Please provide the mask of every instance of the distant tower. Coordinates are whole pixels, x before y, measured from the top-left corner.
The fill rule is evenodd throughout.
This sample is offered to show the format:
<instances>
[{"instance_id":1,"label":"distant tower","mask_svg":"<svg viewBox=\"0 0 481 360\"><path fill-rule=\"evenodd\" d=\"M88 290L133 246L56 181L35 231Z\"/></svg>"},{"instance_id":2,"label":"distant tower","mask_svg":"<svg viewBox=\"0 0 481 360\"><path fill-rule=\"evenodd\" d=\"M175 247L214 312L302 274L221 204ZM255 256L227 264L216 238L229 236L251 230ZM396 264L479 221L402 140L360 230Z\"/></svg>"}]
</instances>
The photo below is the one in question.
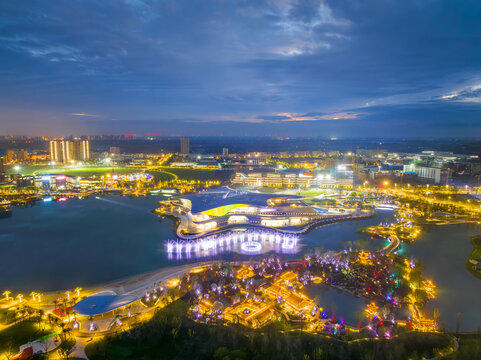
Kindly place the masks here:
<instances>
[{"instance_id":1,"label":"distant tower","mask_svg":"<svg viewBox=\"0 0 481 360\"><path fill-rule=\"evenodd\" d=\"M185 137L182 137L181 140L181 149L180 153L184 155L188 155L190 152L190 145L189 138Z\"/></svg>"},{"instance_id":2,"label":"distant tower","mask_svg":"<svg viewBox=\"0 0 481 360\"><path fill-rule=\"evenodd\" d=\"M222 151L222 154L224 158L227 157L228 157L229 153L229 151L227 147L224 147Z\"/></svg>"}]
</instances>

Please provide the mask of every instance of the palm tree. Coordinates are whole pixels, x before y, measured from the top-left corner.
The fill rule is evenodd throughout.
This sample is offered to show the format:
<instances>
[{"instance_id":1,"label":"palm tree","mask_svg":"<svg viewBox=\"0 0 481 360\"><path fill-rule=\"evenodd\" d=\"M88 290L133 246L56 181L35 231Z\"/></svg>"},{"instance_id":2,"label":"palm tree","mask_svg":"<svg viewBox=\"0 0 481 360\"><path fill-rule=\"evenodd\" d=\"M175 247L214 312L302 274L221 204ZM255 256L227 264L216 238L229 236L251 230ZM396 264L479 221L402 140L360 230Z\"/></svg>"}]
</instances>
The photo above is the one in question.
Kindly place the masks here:
<instances>
[{"instance_id":1,"label":"palm tree","mask_svg":"<svg viewBox=\"0 0 481 360\"><path fill-rule=\"evenodd\" d=\"M71 292L70 291L66 291L65 293L67 296L67 300L70 300L70 296Z\"/></svg>"},{"instance_id":2,"label":"palm tree","mask_svg":"<svg viewBox=\"0 0 481 360\"><path fill-rule=\"evenodd\" d=\"M30 294L31 297L32 295L32 301L35 301L36 292L33 292L33 290Z\"/></svg>"},{"instance_id":3,"label":"palm tree","mask_svg":"<svg viewBox=\"0 0 481 360\"><path fill-rule=\"evenodd\" d=\"M70 313L71 315L70 307L65 307L65 311L68 317L68 323L70 323Z\"/></svg>"},{"instance_id":4,"label":"palm tree","mask_svg":"<svg viewBox=\"0 0 481 360\"><path fill-rule=\"evenodd\" d=\"M4 297L5 296L7 302L9 300L9 296L11 293L11 291L7 290L3 292Z\"/></svg>"},{"instance_id":5,"label":"palm tree","mask_svg":"<svg viewBox=\"0 0 481 360\"><path fill-rule=\"evenodd\" d=\"M41 296L44 294L39 293L36 294L37 296L39 304L41 301Z\"/></svg>"},{"instance_id":6,"label":"palm tree","mask_svg":"<svg viewBox=\"0 0 481 360\"><path fill-rule=\"evenodd\" d=\"M73 290L77 293L77 297L80 297L80 291L83 289L81 287L77 287Z\"/></svg>"},{"instance_id":7,"label":"palm tree","mask_svg":"<svg viewBox=\"0 0 481 360\"><path fill-rule=\"evenodd\" d=\"M18 298L20 303L22 303L22 298L24 297L23 294L18 294L16 297Z\"/></svg>"}]
</instances>

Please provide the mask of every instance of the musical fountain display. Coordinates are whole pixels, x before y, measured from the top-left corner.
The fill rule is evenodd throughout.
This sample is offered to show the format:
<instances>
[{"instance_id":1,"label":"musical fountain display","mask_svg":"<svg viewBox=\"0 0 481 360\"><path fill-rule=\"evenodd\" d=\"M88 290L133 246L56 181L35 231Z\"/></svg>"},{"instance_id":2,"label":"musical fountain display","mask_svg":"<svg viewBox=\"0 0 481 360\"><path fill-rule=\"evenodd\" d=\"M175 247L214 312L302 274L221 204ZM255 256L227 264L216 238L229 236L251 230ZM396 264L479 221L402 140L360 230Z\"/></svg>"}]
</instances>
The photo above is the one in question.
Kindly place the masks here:
<instances>
[{"instance_id":1,"label":"musical fountain display","mask_svg":"<svg viewBox=\"0 0 481 360\"><path fill-rule=\"evenodd\" d=\"M295 253L297 248L298 235L272 231L252 230L249 231L235 231L207 237L196 240L169 240L166 244L167 251L169 258L173 258L173 254L177 254L176 258L180 259L184 257L189 258L193 256L198 257L204 257L227 251L236 251L245 254L254 254L272 250L276 252L287 253Z\"/></svg>"}]
</instances>

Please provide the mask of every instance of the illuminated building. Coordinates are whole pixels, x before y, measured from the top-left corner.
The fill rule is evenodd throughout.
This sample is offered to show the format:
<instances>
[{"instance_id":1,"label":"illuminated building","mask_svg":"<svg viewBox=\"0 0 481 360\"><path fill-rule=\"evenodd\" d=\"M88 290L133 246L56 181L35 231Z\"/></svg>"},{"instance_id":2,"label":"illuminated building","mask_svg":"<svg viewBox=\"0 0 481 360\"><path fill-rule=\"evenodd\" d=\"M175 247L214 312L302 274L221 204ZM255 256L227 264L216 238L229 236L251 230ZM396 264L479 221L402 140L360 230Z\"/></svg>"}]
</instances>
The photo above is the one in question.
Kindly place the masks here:
<instances>
[{"instance_id":1,"label":"illuminated building","mask_svg":"<svg viewBox=\"0 0 481 360\"><path fill-rule=\"evenodd\" d=\"M271 298L276 299L280 297L284 300L286 305L296 312L303 310L311 309L314 304L313 300L306 295L301 291L292 291L287 286L296 284L301 285L297 281L297 274L291 271L287 271L280 276L280 278L267 288L266 291Z\"/></svg>"},{"instance_id":2,"label":"illuminated building","mask_svg":"<svg viewBox=\"0 0 481 360\"><path fill-rule=\"evenodd\" d=\"M138 303L139 297L134 295L118 295L111 291L105 291L89 296L77 302L71 309L77 314L76 325L77 329L82 329L89 332L104 331L111 327L110 322L101 321L101 319L109 314L116 315L118 319L131 317L129 308L134 308Z\"/></svg>"},{"instance_id":3,"label":"illuminated building","mask_svg":"<svg viewBox=\"0 0 481 360\"><path fill-rule=\"evenodd\" d=\"M224 157L228 157L229 153L229 151L227 147L224 147L222 151L223 158Z\"/></svg>"},{"instance_id":4,"label":"illuminated building","mask_svg":"<svg viewBox=\"0 0 481 360\"><path fill-rule=\"evenodd\" d=\"M375 302L371 302L371 303L366 305L365 312L367 318L369 319L373 319L373 318L378 316L378 313L379 309Z\"/></svg>"},{"instance_id":5,"label":"illuminated building","mask_svg":"<svg viewBox=\"0 0 481 360\"><path fill-rule=\"evenodd\" d=\"M5 166L5 158L6 154L5 151L0 149L0 181L3 181L6 175Z\"/></svg>"},{"instance_id":6,"label":"illuminated building","mask_svg":"<svg viewBox=\"0 0 481 360\"><path fill-rule=\"evenodd\" d=\"M419 178L420 178L426 181L431 181L437 184L448 184L451 177L451 170L447 168L434 167L424 166L416 166L415 170Z\"/></svg>"},{"instance_id":7,"label":"illuminated building","mask_svg":"<svg viewBox=\"0 0 481 360\"><path fill-rule=\"evenodd\" d=\"M353 209L323 208L306 205L302 200L302 196L288 195L275 197L271 194L256 193L247 191L234 190L225 187L159 202L160 207L157 212L177 217L181 220L180 224L177 229L177 236L184 239L194 239L215 231L236 227L248 225L261 228L272 228L293 233L301 232L315 224L325 224L343 220L347 218L369 216L370 212Z\"/></svg>"},{"instance_id":8,"label":"illuminated building","mask_svg":"<svg viewBox=\"0 0 481 360\"><path fill-rule=\"evenodd\" d=\"M369 253L362 251L361 251L358 256L358 262L364 265L372 265L372 262L369 257Z\"/></svg>"},{"instance_id":9,"label":"illuminated building","mask_svg":"<svg viewBox=\"0 0 481 360\"><path fill-rule=\"evenodd\" d=\"M189 138L185 137L183 137L180 139L181 145L180 153L184 155L188 155L190 152L190 142Z\"/></svg>"},{"instance_id":10,"label":"illuminated building","mask_svg":"<svg viewBox=\"0 0 481 360\"><path fill-rule=\"evenodd\" d=\"M246 278L250 278L254 276L255 276L255 274L252 269L252 268L246 265L242 265L237 271L236 273L236 277L239 279Z\"/></svg>"},{"instance_id":11,"label":"illuminated building","mask_svg":"<svg viewBox=\"0 0 481 360\"><path fill-rule=\"evenodd\" d=\"M256 172L245 173L243 172L237 172L232 180L232 184L235 185L245 186L287 188L308 188L314 186L326 186L335 185L352 186L353 182L352 171L345 169L339 169L334 175L328 172L317 172L314 174L302 171L298 174L292 173Z\"/></svg>"},{"instance_id":12,"label":"illuminated building","mask_svg":"<svg viewBox=\"0 0 481 360\"><path fill-rule=\"evenodd\" d=\"M61 189L69 189L73 188L78 185L78 179L75 177L67 175L51 175L43 174L45 175L35 176L34 179L34 184L35 188L40 189L52 190Z\"/></svg>"},{"instance_id":13,"label":"illuminated building","mask_svg":"<svg viewBox=\"0 0 481 360\"><path fill-rule=\"evenodd\" d=\"M275 314L275 310L272 305L250 299L241 302L230 307L225 310L224 315L225 320L233 322L237 322L237 321L243 325L253 328L257 328L261 327L270 321Z\"/></svg>"},{"instance_id":14,"label":"illuminated building","mask_svg":"<svg viewBox=\"0 0 481 360\"><path fill-rule=\"evenodd\" d=\"M70 163L78 161L87 161L90 159L90 155L89 140L76 140L72 141L68 140L51 140L50 143L50 155L51 161L58 163Z\"/></svg>"},{"instance_id":15,"label":"illuminated building","mask_svg":"<svg viewBox=\"0 0 481 360\"><path fill-rule=\"evenodd\" d=\"M29 157L29 155L27 151L25 150L14 150L10 149L6 151L6 162L21 161L27 160Z\"/></svg>"}]
</instances>

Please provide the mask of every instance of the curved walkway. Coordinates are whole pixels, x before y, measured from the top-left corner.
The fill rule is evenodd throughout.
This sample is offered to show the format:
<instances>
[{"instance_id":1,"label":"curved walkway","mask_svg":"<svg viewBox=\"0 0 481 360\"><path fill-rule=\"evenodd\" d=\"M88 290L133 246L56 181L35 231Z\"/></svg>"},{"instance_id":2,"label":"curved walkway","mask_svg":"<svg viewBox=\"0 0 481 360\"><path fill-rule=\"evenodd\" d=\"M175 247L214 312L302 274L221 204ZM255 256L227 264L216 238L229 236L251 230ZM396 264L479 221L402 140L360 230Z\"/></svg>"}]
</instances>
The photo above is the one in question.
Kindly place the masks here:
<instances>
[{"instance_id":1,"label":"curved walkway","mask_svg":"<svg viewBox=\"0 0 481 360\"><path fill-rule=\"evenodd\" d=\"M381 250L381 252L386 253L390 253L396 250L400 245L400 241L397 235L391 234L390 236L391 240L389 244Z\"/></svg>"}]
</instances>

